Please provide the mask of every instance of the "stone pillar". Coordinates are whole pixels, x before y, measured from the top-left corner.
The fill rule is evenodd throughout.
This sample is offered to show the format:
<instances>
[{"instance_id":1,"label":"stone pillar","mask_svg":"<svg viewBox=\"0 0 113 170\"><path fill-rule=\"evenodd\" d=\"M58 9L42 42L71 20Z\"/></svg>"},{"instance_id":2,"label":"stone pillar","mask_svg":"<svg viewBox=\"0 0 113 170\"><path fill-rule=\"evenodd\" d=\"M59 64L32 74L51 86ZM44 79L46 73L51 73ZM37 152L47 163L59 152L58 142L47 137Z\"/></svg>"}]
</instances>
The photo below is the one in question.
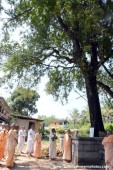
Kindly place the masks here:
<instances>
[{"instance_id":1,"label":"stone pillar","mask_svg":"<svg viewBox=\"0 0 113 170\"><path fill-rule=\"evenodd\" d=\"M104 163L103 156L104 158L104 149L102 145L102 142L103 138L99 137L77 137L74 139L72 139L72 162L75 166L94 165L103 165Z\"/></svg>"}]
</instances>

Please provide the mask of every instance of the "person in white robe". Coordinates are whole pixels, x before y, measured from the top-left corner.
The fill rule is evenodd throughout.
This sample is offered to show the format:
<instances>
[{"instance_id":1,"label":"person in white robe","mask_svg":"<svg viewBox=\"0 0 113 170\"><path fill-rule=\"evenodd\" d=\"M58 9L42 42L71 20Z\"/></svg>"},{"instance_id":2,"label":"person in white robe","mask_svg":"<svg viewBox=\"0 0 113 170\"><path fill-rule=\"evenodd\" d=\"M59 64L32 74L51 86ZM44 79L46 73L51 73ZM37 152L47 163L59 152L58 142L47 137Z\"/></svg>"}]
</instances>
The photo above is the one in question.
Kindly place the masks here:
<instances>
[{"instance_id":1,"label":"person in white robe","mask_svg":"<svg viewBox=\"0 0 113 170\"><path fill-rule=\"evenodd\" d=\"M26 150L27 154L31 155L32 154L34 150L34 146L35 134L34 127L32 126L30 130L29 128L28 134L27 145Z\"/></svg>"},{"instance_id":2,"label":"person in white robe","mask_svg":"<svg viewBox=\"0 0 113 170\"><path fill-rule=\"evenodd\" d=\"M21 130L19 130L18 135L18 146L17 146L19 154L21 154L23 150L25 142L26 135L26 131L24 126L23 125Z\"/></svg>"},{"instance_id":3,"label":"person in white robe","mask_svg":"<svg viewBox=\"0 0 113 170\"><path fill-rule=\"evenodd\" d=\"M49 156L51 160L55 160L56 156L56 138L57 140L56 132L55 128L52 128L49 138L49 143L50 141L49 146Z\"/></svg>"}]
</instances>

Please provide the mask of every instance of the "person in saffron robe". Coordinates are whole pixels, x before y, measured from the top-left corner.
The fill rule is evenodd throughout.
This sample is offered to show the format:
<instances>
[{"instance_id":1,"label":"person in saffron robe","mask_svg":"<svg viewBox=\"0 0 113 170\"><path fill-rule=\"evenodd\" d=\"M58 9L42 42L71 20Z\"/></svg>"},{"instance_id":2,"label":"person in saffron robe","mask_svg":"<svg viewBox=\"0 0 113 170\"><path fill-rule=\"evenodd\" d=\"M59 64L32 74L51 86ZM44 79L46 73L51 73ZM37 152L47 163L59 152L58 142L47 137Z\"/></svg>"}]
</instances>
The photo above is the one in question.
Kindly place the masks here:
<instances>
[{"instance_id":1,"label":"person in saffron robe","mask_svg":"<svg viewBox=\"0 0 113 170\"><path fill-rule=\"evenodd\" d=\"M40 129L38 129L38 133L36 133L35 137L34 150L34 155L37 159L41 158L41 145L42 133L40 133Z\"/></svg>"},{"instance_id":2,"label":"person in saffron robe","mask_svg":"<svg viewBox=\"0 0 113 170\"><path fill-rule=\"evenodd\" d=\"M13 129L15 129L15 125L13 124L12 123L11 128L8 133L8 136L6 150L6 167L8 168L12 168L14 165L14 160L15 148L17 144L17 141L18 137L17 132Z\"/></svg>"},{"instance_id":3,"label":"person in saffron robe","mask_svg":"<svg viewBox=\"0 0 113 170\"><path fill-rule=\"evenodd\" d=\"M50 141L49 146L49 156L51 160L55 160L56 156L56 138L57 140L56 132L55 128L52 128L51 131L49 138L49 143Z\"/></svg>"},{"instance_id":4,"label":"person in saffron robe","mask_svg":"<svg viewBox=\"0 0 113 170\"><path fill-rule=\"evenodd\" d=\"M31 126L31 129L29 129L28 134L27 144L26 151L29 156L34 152L34 143L35 135L34 126Z\"/></svg>"},{"instance_id":5,"label":"person in saffron robe","mask_svg":"<svg viewBox=\"0 0 113 170\"><path fill-rule=\"evenodd\" d=\"M18 151L20 155L22 153L25 142L26 133L25 128L23 125L21 130L19 130L18 135Z\"/></svg>"},{"instance_id":6,"label":"person in saffron robe","mask_svg":"<svg viewBox=\"0 0 113 170\"><path fill-rule=\"evenodd\" d=\"M2 131L0 133L0 161L3 157L4 159L5 149L6 143L7 133L6 128L2 129Z\"/></svg>"},{"instance_id":7,"label":"person in saffron robe","mask_svg":"<svg viewBox=\"0 0 113 170\"><path fill-rule=\"evenodd\" d=\"M5 125L6 134L7 132L5 145L4 153L4 157L6 157L6 149L8 137L8 133L10 129L10 125L8 124Z\"/></svg>"},{"instance_id":8,"label":"person in saffron robe","mask_svg":"<svg viewBox=\"0 0 113 170\"><path fill-rule=\"evenodd\" d=\"M72 157L71 153L72 155L71 149L72 143L71 142L71 138L70 132L69 128L64 136L64 143L63 141L64 145L63 148L64 146L63 150L64 148L63 156L63 160L68 161L66 162L71 162L71 155Z\"/></svg>"},{"instance_id":9,"label":"person in saffron robe","mask_svg":"<svg viewBox=\"0 0 113 170\"><path fill-rule=\"evenodd\" d=\"M106 136L104 138L102 142L102 145L104 145L105 152L105 156L106 170L113 170L113 133L112 135L111 131L108 131Z\"/></svg>"}]
</instances>

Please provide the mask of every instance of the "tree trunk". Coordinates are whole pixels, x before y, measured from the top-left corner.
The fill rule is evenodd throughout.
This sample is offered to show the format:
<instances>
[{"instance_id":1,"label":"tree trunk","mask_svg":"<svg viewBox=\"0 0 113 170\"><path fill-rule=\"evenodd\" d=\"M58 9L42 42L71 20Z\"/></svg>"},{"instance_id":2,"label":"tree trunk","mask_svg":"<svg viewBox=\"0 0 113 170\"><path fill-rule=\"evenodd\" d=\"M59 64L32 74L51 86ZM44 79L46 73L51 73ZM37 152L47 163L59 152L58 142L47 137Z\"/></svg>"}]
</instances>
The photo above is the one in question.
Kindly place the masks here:
<instances>
[{"instance_id":1,"label":"tree trunk","mask_svg":"<svg viewBox=\"0 0 113 170\"><path fill-rule=\"evenodd\" d=\"M91 127L94 127L94 136L97 137L99 136L99 131L104 131L104 128L102 118L101 112L99 99L97 87L96 75L90 75L92 74L85 76L86 88L88 102L90 117Z\"/></svg>"}]
</instances>

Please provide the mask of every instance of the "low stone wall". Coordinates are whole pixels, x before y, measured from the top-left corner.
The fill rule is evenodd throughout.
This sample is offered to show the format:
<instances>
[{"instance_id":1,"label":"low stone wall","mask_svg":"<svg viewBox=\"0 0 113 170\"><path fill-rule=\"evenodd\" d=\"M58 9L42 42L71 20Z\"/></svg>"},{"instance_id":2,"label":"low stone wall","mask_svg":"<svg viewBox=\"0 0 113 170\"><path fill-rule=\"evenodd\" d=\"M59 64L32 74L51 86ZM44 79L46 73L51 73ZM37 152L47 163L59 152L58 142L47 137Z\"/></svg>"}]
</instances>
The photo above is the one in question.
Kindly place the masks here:
<instances>
[{"instance_id":1,"label":"low stone wall","mask_svg":"<svg viewBox=\"0 0 113 170\"><path fill-rule=\"evenodd\" d=\"M75 166L94 165L94 166L97 165L101 166L104 165L104 149L102 145L102 142L103 138L99 137L77 137L74 139L72 139L72 162Z\"/></svg>"}]
</instances>

